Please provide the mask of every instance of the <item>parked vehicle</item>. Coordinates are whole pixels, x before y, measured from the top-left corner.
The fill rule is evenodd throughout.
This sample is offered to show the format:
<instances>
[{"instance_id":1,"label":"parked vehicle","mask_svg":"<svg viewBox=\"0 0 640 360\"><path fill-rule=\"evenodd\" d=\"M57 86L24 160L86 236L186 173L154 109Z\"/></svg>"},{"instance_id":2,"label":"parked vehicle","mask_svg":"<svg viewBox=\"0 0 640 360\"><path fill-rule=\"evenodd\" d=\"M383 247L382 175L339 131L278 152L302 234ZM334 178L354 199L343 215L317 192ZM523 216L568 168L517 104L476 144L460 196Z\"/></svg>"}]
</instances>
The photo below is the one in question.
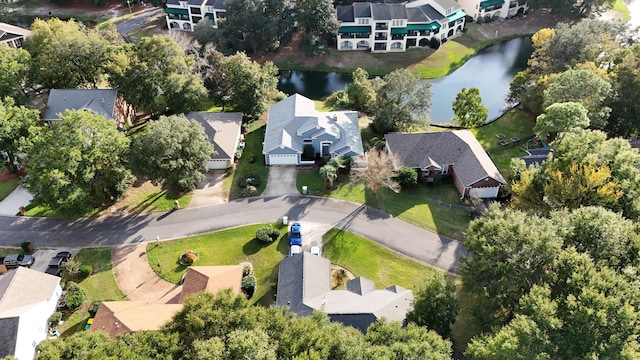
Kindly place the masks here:
<instances>
[{"instance_id":1,"label":"parked vehicle","mask_svg":"<svg viewBox=\"0 0 640 360\"><path fill-rule=\"evenodd\" d=\"M32 255L16 254L11 254L4 257L3 264L8 268L17 268L18 266L31 267L35 261L35 259Z\"/></svg>"},{"instance_id":2,"label":"parked vehicle","mask_svg":"<svg viewBox=\"0 0 640 360\"><path fill-rule=\"evenodd\" d=\"M61 251L63 252L59 252L53 257L55 258L59 258L57 257L64 258L66 262L67 261L70 259L71 259L72 255L71 252L65 251Z\"/></svg>"},{"instance_id":3,"label":"parked vehicle","mask_svg":"<svg viewBox=\"0 0 640 360\"><path fill-rule=\"evenodd\" d=\"M48 267L45 271L46 274L54 275L55 276L62 277L62 269L58 266L48 266Z\"/></svg>"},{"instance_id":4,"label":"parked vehicle","mask_svg":"<svg viewBox=\"0 0 640 360\"><path fill-rule=\"evenodd\" d=\"M296 223L298 222L292 224L289 235L290 245L302 245L301 227L300 223Z\"/></svg>"},{"instance_id":5,"label":"parked vehicle","mask_svg":"<svg viewBox=\"0 0 640 360\"><path fill-rule=\"evenodd\" d=\"M320 256L320 247L318 246L311 246L310 251L311 254L315 255Z\"/></svg>"},{"instance_id":6,"label":"parked vehicle","mask_svg":"<svg viewBox=\"0 0 640 360\"><path fill-rule=\"evenodd\" d=\"M293 256L297 254L300 254L302 250L300 245L291 245L290 250L290 252L289 256Z\"/></svg>"},{"instance_id":7,"label":"parked vehicle","mask_svg":"<svg viewBox=\"0 0 640 360\"><path fill-rule=\"evenodd\" d=\"M45 273L52 275L62 277L62 271L61 266L68 261L71 257L71 253L64 251L65 252L60 252L55 255L50 261L46 270L45 269Z\"/></svg>"}]
</instances>

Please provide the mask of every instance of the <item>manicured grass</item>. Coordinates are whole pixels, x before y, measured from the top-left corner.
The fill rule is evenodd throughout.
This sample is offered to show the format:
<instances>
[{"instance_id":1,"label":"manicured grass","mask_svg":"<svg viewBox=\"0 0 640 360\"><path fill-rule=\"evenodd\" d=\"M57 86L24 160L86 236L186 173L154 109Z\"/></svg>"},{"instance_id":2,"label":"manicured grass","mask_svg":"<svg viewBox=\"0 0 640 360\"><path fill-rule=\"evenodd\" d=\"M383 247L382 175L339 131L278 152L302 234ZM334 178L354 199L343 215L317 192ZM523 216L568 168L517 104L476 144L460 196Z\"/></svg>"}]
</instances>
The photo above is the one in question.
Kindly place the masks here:
<instances>
[{"instance_id":1,"label":"manicured grass","mask_svg":"<svg viewBox=\"0 0 640 360\"><path fill-rule=\"evenodd\" d=\"M153 185L148 181L137 187L131 187L121 199L112 206L119 210L124 210L131 213L165 212L174 209L174 201L178 200L181 209L185 207L191 202L191 194L177 194L163 189L159 186ZM111 209L107 209L102 213L108 214Z\"/></svg>"},{"instance_id":2,"label":"manicured grass","mask_svg":"<svg viewBox=\"0 0 640 360\"><path fill-rule=\"evenodd\" d=\"M374 281L377 288L385 288L392 285L398 285L410 289L414 289L426 278L431 276L440 270L415 261L359 236L339 229L333 228L323 236L323 256L330 259L332 263L342 266L357 276L365 277Z\"/></svg>"},{"instance_id":3,"label":"manicured grass","mask_svg":"<svg viewBox=\"0 0 640 360\"><path fill-rule=\"evenodd\" d=\"M147 253L150 265L163 279L173 283L178 283L188 268L178 263L179 257L188 249L199 254L194 266L227 265L235 265L245 261L252 262L257 282L257 289L250 302L266 305L273 303L274 299L273 285L277 278L278 263L287 255L288 247L287 227L280 224L281 237L273 243L264 243L255 239L255 232L259 228L270 224L259 224L190 237L178 240L163 242L158 245L152 243L147 246ZM159 270L156 265L158 260L162 265Z\"/></svg>"},{"instance_id":4,"label":"manicured grass","mask_svg":"<svg viewBox=\"0 0 640 360\"><path fill-rule=\"evenodd\" d=\"M509 165L512 158L526 155L526 152L519 147L526 144L528 140L534 137L533 128L535 124L535 119L526 113L516 109L510 110L497 120L489 124L473 130L472 131L482 146L490 155L503 176L507 177L510 173ZM499 140L495 135L502 132L506 137L505 141L509 141L509 145L503 146L499 144ZM517 136L520 140L517 144L513 144L509 139Z\"/></svg>"},{"instance_id":5,"label":"manicured grass","mask_svg":"<svg viewBox=\"0 0 640 360\"><path fill-rule=\"evenodd\" d=\"M396 217L420 227L432 230L444 235L457 239L463 239L463 233L466 229L471 218L467 210L446 207L439 205L433 200L430 190L426 185L422 184L414 188L404 189L397 194L385 188L380 189L376 197L362 185L352 185L347 176L342 175L329 191L315 169L307 171L298 171L297 180L298 190L305 184L310 195L329 197L361 203L380 209ZM453 183L436 183L435 188L442 201L460 205L465 205L459 198L459 194Z\"/></svg>"},{"instance_id":6,"label":"manicured grass","mask_svg":"<svg viewBox=\"0 0 640 360\"><path fill-rule=\"evenodd\" d=\"M222 112L223 110L222 106L216 105L211 99L205 98L201 103L201 111L214 112Z\"/></svg>"},{"instance_id":7,"label":"manicured grass","mask_svg":"<svg viewBox=\"0 0 640 360\"><path fill-rule=\"evenodd\" d=\"M67 336L83 329L89 317L88 309L92 302L105 300L116 301L128 300L126 296L117 285L112 270L112 257L110 248L89 248L80 250L75 258L83 264L91 265L93 269L93 274L84 280L77 281L79 285L85 293L85 300L83 304L71 314L65 314L63 324L56 327L58 331Z\"/></svg>"},{"instance_id":8,"label":"manicured grass","mask_svg":"<svg viewBox=\"0 0 640 360\"><path fill-rule=\"evenodd\" d=\"M258 194L262 193L266 186L268 175L268 167L264 166L262 152L262 145L266 128L263 122L254 122L249 132L245 134L245 148L242 156L237 163L236 169L225 180L225 190L229 192L233 198L238 198L242 190L238 184L238 181L249 176L258 176L261 180L260 186L257 187Z\"/></svg>"},{"instance_id":9,"label":"manicured grass","mask_svg":"<svg viewBox=\"0 0 640 360\"><path fill-rule=\"evenodd\" d=\"M17 177L16 179L13 179L4 181L0 181L0 201L1 201L7 197L18 185L20 181Z\"/></svg>"},{"instance_id":10,"label":"manicured grass","mask_svg":"<svg viewBox=\"0 0 640 360\"><path fill-rule=\"evenodd\" d=\"M58 209L54 209L48 206L32 202L24 208L26 211L25 216L40 217L58 217L71 218L66 214L61 213ZM93 208L94 209L86 209L78 214L72 218L94 216L98 216L101 210Z\"/></svg>"},{"instance_id":11,"label":"manicured grass","mask_svg":"<svg viewBox=\"0 0 640 360\"><path fill-rule=\"evenodd\" d=\"M475 50L453 40L445 43L437 50L427 57L418 63L408 67L408 69L420 76L422 78L436 78L444 76L448 74L454 70L475 53Z\"/></svg>"},{"instance_id":12,"label":"manicured grass","mask_svg":"<svg viewBox=\"0 0 640 360\"><path fill-rule=\"evenodd\" d=\"M0 257L3 257L9 254L22 254L25 252L20 248L0 248Z\"/></svg>"}]
</instances>

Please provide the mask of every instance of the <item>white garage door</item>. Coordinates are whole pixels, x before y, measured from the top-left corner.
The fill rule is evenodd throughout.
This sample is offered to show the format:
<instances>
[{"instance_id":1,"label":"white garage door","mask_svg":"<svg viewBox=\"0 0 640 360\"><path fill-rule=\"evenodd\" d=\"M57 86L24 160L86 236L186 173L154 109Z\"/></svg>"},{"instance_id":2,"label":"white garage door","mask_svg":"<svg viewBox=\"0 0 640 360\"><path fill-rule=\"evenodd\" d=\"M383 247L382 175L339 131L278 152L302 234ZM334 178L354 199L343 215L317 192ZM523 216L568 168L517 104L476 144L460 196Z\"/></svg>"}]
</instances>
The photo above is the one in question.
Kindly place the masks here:
<instances>
[{"instance_id":1,"label":"white garage door","mask_svg":"<svg viewBox=\"0 0 640 360\"><path fill-rule=\"evenodd\" d=\"M298 159L298 158L297 154L271 154L273 155L269 155L269 165L297 165Z\"/></svg>"},{"instance_id":2,"label":"white garage door","mask_svg":"<svg viewBox=\"0 0 640 360\"><path fill-rule=\"evenodd\" d=\"M471 197L482 198L496 198L498 195L499 187L486 187L484 188L471 188L469 192L469 196Z\"/></svg>"},{"instance_id":3,"label":"white garage door","mask_svg":"<svg viewBox=\"0 0 640 360\"><path fill-rule=\"evenodd\" d=\"M229 161L227 160L211 160L210 162L209 160L207 167L209 170L220 169L227 169L229 166Z\"/></svg>"}]
</instances>

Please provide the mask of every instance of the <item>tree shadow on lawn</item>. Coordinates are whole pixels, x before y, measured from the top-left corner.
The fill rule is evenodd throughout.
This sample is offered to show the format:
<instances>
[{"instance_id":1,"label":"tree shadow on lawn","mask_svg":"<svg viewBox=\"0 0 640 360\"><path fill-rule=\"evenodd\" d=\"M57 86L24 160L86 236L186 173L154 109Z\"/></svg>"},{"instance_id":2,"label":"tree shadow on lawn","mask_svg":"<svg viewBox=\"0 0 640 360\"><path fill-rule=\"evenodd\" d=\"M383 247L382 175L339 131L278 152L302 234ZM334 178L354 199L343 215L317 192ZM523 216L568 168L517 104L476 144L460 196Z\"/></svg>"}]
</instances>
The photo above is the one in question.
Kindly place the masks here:
<instances>
[{"instance_id":1,"label":"tree shadow on lawn","mask_svg":"<svg viewBox=\"0 0 640 360\"><path fill-rule=\"evenodd\" d=\"M137 205L130 209L129 211L135 213L140 213L151 206L166 194L167 194L167 198L169 199L170 193L168 195L168 190L164 189L154 194L153 194L142 201Z\"/></svg>"},{"instance_id":2,"label":"tree shadow on lawn","mask_svg":"<svg viewBox=\"0 0 640 360\"><path fill-rule=\"evenodd\" d=\"M248 256L253 255L257 253L263 249L271 246L275 243L277 243L276 248L279 252L286 255L288 252L288 234L284 233L286 234L282 234L278 240L271 242L265 242L261 241L256 238L252 239L243 245L243 253Z\"/></svg>"}]
</instances>

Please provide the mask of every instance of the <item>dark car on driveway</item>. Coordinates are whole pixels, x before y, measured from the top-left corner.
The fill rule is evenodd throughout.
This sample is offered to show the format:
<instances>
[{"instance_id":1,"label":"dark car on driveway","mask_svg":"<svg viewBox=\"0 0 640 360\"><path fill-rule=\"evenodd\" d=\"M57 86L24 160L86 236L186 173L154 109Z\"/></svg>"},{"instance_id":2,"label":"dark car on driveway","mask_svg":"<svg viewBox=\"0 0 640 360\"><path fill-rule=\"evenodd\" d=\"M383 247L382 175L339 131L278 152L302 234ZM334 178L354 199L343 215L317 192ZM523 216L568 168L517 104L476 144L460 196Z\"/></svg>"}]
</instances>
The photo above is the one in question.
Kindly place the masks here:
<instances>
[{"instance_id":1,"label":"dark car on driveway","mask_svg":"<svg viewBox=\"0 0 640 360\"><path fill-rule=\"evenodd\" d=\"M290 245L302 245L301 228L301 224L296 222L292 224L289 235Z\"/></svg>"},{"instance_id":2,"label":"dark car on driveway","mask_svg":"<svg viewBox=\"0 0 640 360\"><path fill-rule=\"evenodd\" d=\"M72 257L72 256L71 252L65 251L61 251L63 252L59 252L53 257L56 258L64 258L66 262L68 260Z\"/></svg>"},{"instance_id":3,"label":"dark car on driveway","mask_svg":"<svg viewBox=\"0 0 640 360\"><path fill-rule=\"evenodd\" d=\"M57 276L62 276L62 271L61 266L68 261L71 257L71 252L60 252L51 259L45 272L45 273Z\"/></svg>"},{"instance_id":4,"label":"dark car on driveway","mask_svg":"<svg viewBox=\"0 0 640 360\"><path fill-rule=\"evenodd\" d=\"M18 266L31 267L35 261L35 259L32 255L18 254L11 254L4 257L3 264L8 268L17 268Z\"/></svg>"}]
</instances>

